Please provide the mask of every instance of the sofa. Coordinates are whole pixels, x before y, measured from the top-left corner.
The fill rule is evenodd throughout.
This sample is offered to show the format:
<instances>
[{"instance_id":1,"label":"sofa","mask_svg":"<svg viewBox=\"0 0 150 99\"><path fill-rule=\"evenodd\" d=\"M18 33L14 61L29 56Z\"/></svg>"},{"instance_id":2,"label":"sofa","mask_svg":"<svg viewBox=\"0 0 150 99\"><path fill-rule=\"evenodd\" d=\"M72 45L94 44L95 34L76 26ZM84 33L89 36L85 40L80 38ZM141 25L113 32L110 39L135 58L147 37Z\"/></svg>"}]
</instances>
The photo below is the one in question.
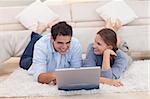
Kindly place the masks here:
<instances>
[{"instance_id":1,"label":"sofa","mask_svg":"<svg viewBox=\"0 0 150 99\"><path fill-rule=\"evenodd\" d=\"M60 16L59 20L63 20L70 24L73 28L73 36L79 39L80 43L81 42L83 54L85 54L87 48L89 43L93 42L95 36L97 31L104 27L104 20L97 14L95 10L106 3L110 1L108 0L101 0L100 2L98 1L81 2L71 3L57 3L53 4L49 2L45 2L45 4L47 4L49 8ZM150 59L150 48L148 42L149 44L150 36L150 31L147 30L150 28L149 22L150 24L150 14L148 14L148 10L149 10L148 6L150 6L150 2L147 0L126 0L127 4L134 10L138 17L138 18L131 22L127 24L122 26L122 27L118 32L118 33L121 38L121 40L127 42L127 43L129 47L129 53L128 53L133 59L134 60L141 60ZM25 49L30 40L31 30L30 30L26 28L15 18L17 14L21 12L26 6L17 6L13 7L0 7L0 47L1 51L0 52L0 63L2 63L12 57L20 57Z\"/></svg>"}]
</instances>

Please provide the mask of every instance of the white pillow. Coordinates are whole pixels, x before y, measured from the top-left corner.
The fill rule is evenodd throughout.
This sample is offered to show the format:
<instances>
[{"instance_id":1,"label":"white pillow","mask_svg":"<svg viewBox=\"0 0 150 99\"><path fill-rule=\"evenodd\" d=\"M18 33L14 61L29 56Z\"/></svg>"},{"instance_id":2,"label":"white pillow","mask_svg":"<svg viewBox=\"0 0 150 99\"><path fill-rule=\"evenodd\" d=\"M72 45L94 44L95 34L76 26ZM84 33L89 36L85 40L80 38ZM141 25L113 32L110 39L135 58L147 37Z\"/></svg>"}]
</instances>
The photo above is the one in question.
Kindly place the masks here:
<instances>
[{"instance_id":1,"label":"white pillow","mask_svg":"<svg viewBox=\"0 0 150 99\"><path fill-rule=\"evenodd\" d=\"M137 16L132 9L128 6L124 0L114 0L110 2L101 7L97 8L96 11L105 21L110 18L111 18L111 21L114 22L115 22L115 21L117 18L120 19L122 25L124 25L132 21L137 18Z\"/></svg>"},{"instance_id":2,"label":"white pillow","mask_svg":"<svg viewBox=\"0 0 150 99\"><path fill-rule=\"evenodd\" d=\"M47 24L54 21L58 19L58 15L53 12L53 11L48 8L48 6L43 3L39 0L36 0L36 1L27 7L20 13L16 16L16 17L26 28L34 30L36 29L38 21L43 23Z\"/></svg>"}]
</instances>

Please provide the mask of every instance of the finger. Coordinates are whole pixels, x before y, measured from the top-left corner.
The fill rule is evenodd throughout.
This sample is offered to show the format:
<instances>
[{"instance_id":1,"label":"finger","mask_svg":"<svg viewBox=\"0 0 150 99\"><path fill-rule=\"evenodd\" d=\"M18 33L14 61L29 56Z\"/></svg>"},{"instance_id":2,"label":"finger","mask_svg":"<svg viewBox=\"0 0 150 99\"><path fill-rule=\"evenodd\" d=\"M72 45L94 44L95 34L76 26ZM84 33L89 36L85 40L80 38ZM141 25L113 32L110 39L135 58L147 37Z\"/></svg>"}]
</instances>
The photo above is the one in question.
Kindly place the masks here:
<instances>
[{"instance_id":1,"label":"finger","mask_svg":"<svg viewBox=\"0 0 150 99\"><path fill-rule=\"evenodd\" d=\"M118 87L123 86L122 82L120 81L118 81L117 85Z\"/></svg>"},{"instance_id":2,"label":"finger","mask_svg":"<svg viewBox=\"0 0 150 99\"><path fill-rule=\"evenodd\" d=\"M56 85L56 80L57 79L53 80L54 85Z\"/></svg>"},{"instance_id":3,"label":"finger","mask_svg":"<svg viewBox=\"0 0 150 99\"><path fill-rule=\"evenodd\" d=\"M120 86L124 86L124 85L121 81L119 82Z\"/></svg>"},{"instance_id":4,"label":"finger","mask_svg":"<svg viewBox=\"0 0 150 99\"><path fill-rule=\"evenodd\" d=\"M120 84L119 83L115 83L114 86L116 87L120 87Z\"/></svg>"},{"instance_id":5,"label":"finger","mask_svg":"<svg viewBox=\"0 0 150 99\"><path fill-rule=\"evenodd\" d=\"M115 83L113 86L118 87L118 84Z\"/></svg>"},{"instance_id":6,"label":"finger","mask_svg":"<svg viewBox=\"0 0 150 99\"><path fill-rule=\"evenodd\" d=\"M122 86L123 84L122 85L121 81L115 80L113 84L113 86L118 87Z\"/></svg>"},{"instance_id":7,"label":"finger","mask_svg":"<svg viewBox=\"0 0 150 99\"><path fill-rule=\"evenodd\" d=\"M53 85L56 85L56 83L57 82L53 81Z\"/></svg>"},{"instance_id":8,"label":"finger","mask_svg":"<svg viewBox=\"0 0 150 99\"><path fill-rule=\"evenodd\" d=\"M116 56L118 55L116 54L112 49L110 54Z\"/></svg>"}]
</instances>

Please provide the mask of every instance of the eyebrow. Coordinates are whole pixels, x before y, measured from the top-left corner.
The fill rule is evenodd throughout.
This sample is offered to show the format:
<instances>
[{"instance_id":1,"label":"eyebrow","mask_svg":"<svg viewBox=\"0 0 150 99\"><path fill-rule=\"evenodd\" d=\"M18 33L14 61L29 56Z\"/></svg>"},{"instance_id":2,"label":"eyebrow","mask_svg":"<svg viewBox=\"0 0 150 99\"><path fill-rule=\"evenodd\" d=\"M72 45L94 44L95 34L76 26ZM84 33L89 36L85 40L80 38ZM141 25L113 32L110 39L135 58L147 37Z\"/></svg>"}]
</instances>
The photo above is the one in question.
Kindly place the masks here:
<instances>
[{"instance_id":1,"label":"eyebrow","mask_svg":"<svg viewBox=\"0 0 150 99\"><path fill-rule=\"evenodd\" d=\"M68 42L65 43L68 44L72 41L68 41ZM57 43L63 44L63 42L59 42Z\"/></svg>"}]
</instances>

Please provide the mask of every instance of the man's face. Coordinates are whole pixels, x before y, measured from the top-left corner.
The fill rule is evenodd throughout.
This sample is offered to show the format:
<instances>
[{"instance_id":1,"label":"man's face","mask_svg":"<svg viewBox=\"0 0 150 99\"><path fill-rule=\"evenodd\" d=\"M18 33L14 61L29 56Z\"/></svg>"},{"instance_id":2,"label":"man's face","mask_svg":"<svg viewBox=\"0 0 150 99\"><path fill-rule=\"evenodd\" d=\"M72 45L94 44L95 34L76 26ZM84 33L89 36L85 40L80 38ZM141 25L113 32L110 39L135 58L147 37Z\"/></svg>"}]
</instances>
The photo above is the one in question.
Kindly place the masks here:
<instances>
[{"instance_id":1,"label":"man's face","mask_svg":"<svg viewBox=\"0 0 150 99\"><path fill-rule=\"evenodd\" d=\"M71 36L68 36L58 35L54 41L54 49L61 54L66 54L66 53L70 46L71 40Z\"/></svg>"}]
</instances>

